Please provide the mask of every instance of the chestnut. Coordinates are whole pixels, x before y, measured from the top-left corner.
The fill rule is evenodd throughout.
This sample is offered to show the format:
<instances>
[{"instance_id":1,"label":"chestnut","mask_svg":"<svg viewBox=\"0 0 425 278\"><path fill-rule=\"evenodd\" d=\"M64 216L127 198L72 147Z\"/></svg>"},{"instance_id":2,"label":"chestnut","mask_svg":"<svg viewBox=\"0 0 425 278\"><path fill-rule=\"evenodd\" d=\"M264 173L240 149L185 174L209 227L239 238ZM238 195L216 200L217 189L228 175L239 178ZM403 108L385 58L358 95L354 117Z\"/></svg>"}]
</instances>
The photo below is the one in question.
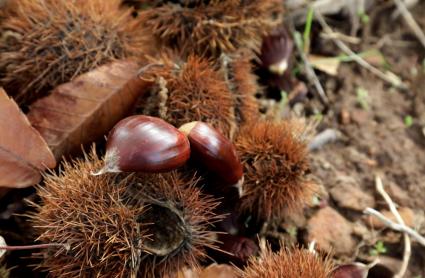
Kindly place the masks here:
<instances>
[{"instance_id":1,"label":"chestnut","mask_svg":"<svg viewBox=\"0 0 425 278\"><path fill-rule=\"evenodd\" d=\"M210 171L218 175L226 184L234 186L239 189L239 194L242 195L243 173L243 167L238 156L235 148L231 141L211 126L206 123L198 121L194 121L183 125L178 129L186 134L189 140L191 149L192 157L201 163Z\"/></svg>"},{"instance_id":2,"label":"chestnut","mask_svg":"<svg viewBox=\"0 0 425 278\"><path fill-rule=\"evenodd\" d=\"M221 251L225 251L220 254L224 259L236 265L241 267L246 264L250 257L256 256L260 249L259 248L256 242L249 238L241 236L220 233L218 236L219 247Z\"/></svg>"},{"instance_id":3,"label":"chestnut","mask_svg":"<svg viewBox=\"0 0 425 278\"><path fill-rule=\"evenodd\" d=\"M170 171L184 165L190 156L190 145L186 136L174 127L163 120L155 117L140 115L125 118L116 124L109 134L106 147L105 164L103 168L98 172L93 175L97 175L108 172L141 172L154 173Z\"/></svg>"},{"instance_id":4,"label":"chestnut","mask_svg":"<svg viewBox=\"0 0 425 278\"><path fill-rule=\"evenodd\" d=\"M366 278L368 275L369 270L370 266L362 264L362 263L355 262L350 264L341 265L335 268L332 274L332 278ZM374 265L373 263L372 266Z\"/></svg>"},{"instance_id":5,"label":"chestnut","mask_svg":"<svg viewBox=\"0 0 425 278\"><path fill-rule=\"evenodd\" d=\"M259 57L263 67L268 69L272 73L281 76L285 73L289 65L289 61L292 54L293 47L293 43L290 36L286 30L283 26L280 26L274 30L267 36L263 38L263 40Z\"/></svg>"}]
</instances>

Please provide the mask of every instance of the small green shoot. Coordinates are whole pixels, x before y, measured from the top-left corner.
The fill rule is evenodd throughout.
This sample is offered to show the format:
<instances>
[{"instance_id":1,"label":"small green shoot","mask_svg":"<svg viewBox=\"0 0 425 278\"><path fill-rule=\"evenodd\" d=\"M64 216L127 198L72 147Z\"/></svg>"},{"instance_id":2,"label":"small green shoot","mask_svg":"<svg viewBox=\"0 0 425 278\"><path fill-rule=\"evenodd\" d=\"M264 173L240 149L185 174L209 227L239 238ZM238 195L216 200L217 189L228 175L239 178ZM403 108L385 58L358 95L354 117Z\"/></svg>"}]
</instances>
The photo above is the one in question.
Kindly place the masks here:
<instances>
[{"instance_id":1,"label":"small green shoot","mask_svg":"<svg viewBox=\"0 0 425 278\"><path fill-rule=\"evenodd\" d=\"M282 111L288 102L288 93L286 91L282 90L281 89L280 95L281 93L281 99L279 103L279 107Z\"/></svg>"},{"instance_id":2,"label":"small green shoot","mask_svg":"<svg viewBox=\"0 0 425 278\"><path fill-rule=\"evenodd\" d=\"M298 232L298 230L296 226L291 226L286 229L286 230L289 235L293 238L297 238Z\"/></svg>"},{"instance_id":3,"label":"small green shoot","mask_svg":"<svg viewBox=\"0 0 425 278\"><path fill-rule=\"evenodd\" d=\"M320 112L315 112L312 118L318 123L322 122L322 121L324 117L322 113Z\"/></svg>"},{"instance_id":4,"label":"small green shoot","mask_svg":"<svg viewBox=\"0 0 425 278\"><path fill-rule=\"evenodd\" d=\"M303 35L303 50L305 54L308 54L310 50L310 43L311 29L314 16L314 11L312 7L310 6L307 13L306 22Z\"/></svg>"},{"instance_id":5,"label":"small green shoot","mask_svg":"<svg viewBox=\"0 0 425 278\"><path fill-rule=\"evenodd\" d=\"M357 15L359 16L360 20L364 25L368 24L370 20L369 16L364 12L366 11L358 11Z\"/></svg>"},{"instance_id":6,"label":"small green shoot","mask_svg":"<svg viewBox=\"0 0 425 278\"><path fill-rule=\"evenodd\" d=\"M367 110L369 109L369 95L367 90L361 87L358 87L356 90L356 98L357 102L360 106L362 109Z\"/></svg>"},{"instance_id":7,"label":"small green shoot","mask_svg":"<svg viewBox=\"0 0 425 278\"><path fill-rule=\"evenodd\" d=\"M385 254L387 251L387 249L382 241L377 241L374 246L370 251L369 253L370 255L375 257L380 255L381 254Z\"/></svg>"},{"instance_id":8,"label":"small green shoot","mask_svg":"<svg viewBox=\"0 0 425 278\"><path fill-rule=\"evenodd\" d=\"M414 121L413 122L413 117L410 115L408 115L404 117L404 122L405 126L409 128L410 127L412 126Z\"/></svg>"}]
</instances>

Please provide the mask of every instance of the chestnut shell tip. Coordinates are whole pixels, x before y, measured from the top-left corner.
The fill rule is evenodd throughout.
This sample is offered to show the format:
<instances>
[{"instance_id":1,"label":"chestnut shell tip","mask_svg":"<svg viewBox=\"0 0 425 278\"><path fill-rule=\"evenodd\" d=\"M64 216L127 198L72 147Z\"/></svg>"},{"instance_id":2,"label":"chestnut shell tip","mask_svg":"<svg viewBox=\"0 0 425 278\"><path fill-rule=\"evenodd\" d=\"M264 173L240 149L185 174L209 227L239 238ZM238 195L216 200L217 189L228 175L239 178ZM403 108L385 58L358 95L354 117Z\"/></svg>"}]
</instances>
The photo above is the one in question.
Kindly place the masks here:
<instances>
[{"instance_id":1,"label":"chestnut shell tip","mask_svg":"<svg viewBox=\"0 0 425 278\"><path fill-rule=\"evenodd\" d=\"M244 187L243 189L244 180L244 176L242 176L238 181L237 183L233 184L233 188L234 187L238 190L239 198L243 197L244 193Z\"/></svg>"},{"instance_id":2,"label":"chestnut shell tip","mask_svg":"<svg viewBox=\"0 0 425 278\"><path fill-rule=\"evenodd\" d=\"M182 125L178 128L178 129L187 136L189 135L192 130L198 123L198 121L194 121L186 123Z\"/></svg>"}]
</instances>

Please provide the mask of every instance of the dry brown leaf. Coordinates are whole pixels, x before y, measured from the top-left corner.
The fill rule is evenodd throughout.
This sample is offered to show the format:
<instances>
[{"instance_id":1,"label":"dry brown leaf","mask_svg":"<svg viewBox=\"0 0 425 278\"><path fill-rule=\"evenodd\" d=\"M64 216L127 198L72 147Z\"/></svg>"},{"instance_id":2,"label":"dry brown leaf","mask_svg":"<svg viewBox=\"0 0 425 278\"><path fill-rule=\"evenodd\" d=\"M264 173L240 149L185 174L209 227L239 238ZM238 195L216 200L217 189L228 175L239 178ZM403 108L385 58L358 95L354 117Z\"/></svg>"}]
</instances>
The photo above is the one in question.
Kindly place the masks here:
<instances>
[{"instance_id":1,"label":"dry brown leaf","mask_svg":"<svg viewBox=\"0 0 425 278\"><path fill-rule=\"evenodd\" d=\"M56 161L51 151L44 140L36 130L31 125L26 117L21 111L15 102L9 98L4 90L0 87L0 187L22 188L33 185L40 181L41 177L40 171L44 171L47 168L54 168L56 165Z\"/></svg>"},{"instance_id":2,"label":"dry brown leaf","mask_svg":"<svg viewBox=\"0 0 425 278\"><path fill-rule=\"evenodd\" d=\"M328 74L332 76L336 76L340 65L341 64L341 60L337 57L326 57L318 55L310 54L308 57L308 61L310 62L313 67Z\"/></svg>"},{"instance_id":3,"label":"dry brown leaf","mask_svg":"<svg viewBox=\"0 0 425 278\"><path fill-rule=\"evenodd\" d=\"M102 66L78 77L72 81L61 85L54 89L50 95L37 101L30 106L30 111L28 115L29 120L45 139L58 160L63 156L81 151L81 146L92 142L102 137L121 119L126 116L139 96L140 96L151 83L138 77L139 65L132 61L117 61L110 64Z\"/></svg>"}]
</instances>

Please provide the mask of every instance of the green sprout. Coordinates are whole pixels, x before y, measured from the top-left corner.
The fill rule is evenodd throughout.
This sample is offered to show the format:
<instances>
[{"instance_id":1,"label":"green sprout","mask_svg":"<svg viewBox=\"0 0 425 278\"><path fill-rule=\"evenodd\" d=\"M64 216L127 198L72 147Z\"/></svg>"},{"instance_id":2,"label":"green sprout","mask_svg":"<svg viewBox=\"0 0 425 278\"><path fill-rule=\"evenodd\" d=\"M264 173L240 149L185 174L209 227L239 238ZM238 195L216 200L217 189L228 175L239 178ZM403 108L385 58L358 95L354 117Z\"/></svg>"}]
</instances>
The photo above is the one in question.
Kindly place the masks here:
<instances>
[{"instance_id":1,"label":"green sprout","mask_svg":"<svg viewBox=\"0 0 425 278\"><path fill-rule=\"evenodd\" d=\"M317 120L317 123L323 122L322 121L324 117L324 115L320 112L315 112L313 116L312 117L316 122Z\"/></svg>"},{"instance_id":2,"label":"green sprout","mask_svg":"<svg viewBox=\"0 0 425 278\"><path fill-rule=\"evenodd\" d=\"M360 20L364 25L368 24L370 20L369 16L364 12L366 11L358 11L357 15L359 16Z\"/></svg>"},{"instance_id":3,"label":"green sprout","mask_svg":"<svg viewBox=\"0 0 425 278\"><path fill-rule=\"evenodd\" d=\"M369 106L369 95L367 90L361 87L358 87L356 90L356 98L357 102L360 106L362 108L365 110L368 110Z\"/></svg>"},{"instance_id":4,"label":"green sprout","mask_svg":"<svg viewBox=\"0 0 425 278\"><path fill-rule=\"evenodd\" d=\"M408 115L404 117L404 123L406 127L411 127L413 124L413 117L410 115Z\"/></svg>"},{"instance_id":5,"label":"green sprout","mask_svg":"<svg viewBox=\"0 0 425 278\"><path fill-rule=\"evenodd\" d=\"M296 238L298 234L298 230L296 226L291 226L286 229L286 230L289 235L293 238Z\"/></svg>"},{"instance_id":6,"label":"green sprout","mask_svg":"<svg viewBox=\"0 0 425 278\"><path fill-rule=\"evenodd\" d=\"M384 244L383 241L377 241L374 246L370 251L369 253L371 256L375 256L375 257L380 255L381 254L385 254L387 251L387 249Z\"/></svg>"},{"instance_id":7,"label":"green sprout","mask_svg":"<svg viewBox=\"0 0 425 278\"><path fill-rule=\"evenodd\" d=\"M306 24L304 29L303 38L303 49L304 53L308 54L310 49L310 43L311 29L314 16L314 11L312 7L309 7L307 14L306 20Z\"/></svg>"}]
</instances>

